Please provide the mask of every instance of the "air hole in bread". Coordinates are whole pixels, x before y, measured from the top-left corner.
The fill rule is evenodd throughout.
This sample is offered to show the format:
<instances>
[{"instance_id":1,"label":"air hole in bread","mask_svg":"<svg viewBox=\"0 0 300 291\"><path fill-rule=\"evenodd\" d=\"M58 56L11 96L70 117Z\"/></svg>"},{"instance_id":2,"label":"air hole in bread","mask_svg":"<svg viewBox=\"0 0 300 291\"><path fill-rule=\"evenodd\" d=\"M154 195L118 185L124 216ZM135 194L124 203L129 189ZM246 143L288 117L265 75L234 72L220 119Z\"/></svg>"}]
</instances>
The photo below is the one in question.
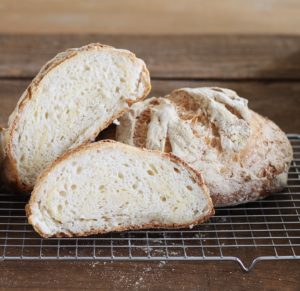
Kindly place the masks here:
<instances>
[{"instance_id":1,"label":"air hole in bread","mask_svg":"<svg viewBox=\"0 0 300 291\"><path fill-rule=\"evenodd\" d=\"M110 218L106 216L102 216L102 219L107 222L111 221L110 220Z\"/></svg>"},{"instance_id":2,"label":"air hole in bread","mask_svg":"<svg viewBox=\"0 0 300 291\"><path fill-rule=\"evenodd\" d=\"M120 82L123 83L127 82L126 81L124 78L120 78Z\"/></svg>"},{"instance_id":3,"label":"air hole in bread","mask_svg":"<svg viewBox=\"0 0 300 291\"><path fill-rule=\"evenodd\" d=\"M61 191L59 192L60 196L65 197L66 197L66 193L67 195L66 191Z\"/></svg>"},{"instance_id":4,"label":"air hole in bread","mask_svg":"<svg viewBox=\"0 0 300 291\"><path fill-rule=\"evenodd\" d=\"M77 189L77 185L73 184L71 187L71 188L73 191Z\"/></svg>"},{"instance_id":5,"label":"air hole in bread","mask_svg":"<svg viewBox=\"0 0 300 291\"><path fill-rule=\"evenodd\" d=\"M85 64L84 70L86 71L90 71L90 67L86 65Z\"/></svg>"},{"instance_id":6,"label":"air hole in bread","mask_svg":"<svg viewBox=\"0 0 300 291\"><path fill-rule=\"evenodd\" d=\"M190 176L191 179L194 184L196 184L196 181L194 177Z\"/></svg>"},{"instance_id":7,"label":"air hole in bread","mask_svg":"<svg viewBox=\"0 0 300 291\"><path fill-rule=\"evenodd\" d=\"M118 176L120 179L124 179L124 175L120 172L119 171Z\"/></svg>"},{"instance_id":8,"label":"air hole in bread","mask_svg":"<svg viewBox=\"0 0 300 291\"><path fill-rule=\"evenodd\" d=\"M79 174L82 172L82 168L80 167L79 166L76 170L76 173Z\"/></svg>"},{"instance_id":9,"label":"air hole in bread","mask_svg":"<svg viewBox=\"0 0 300 291\"><path fill-rule=\"evenodd\" d=\"M154 166L155 165L151 163L150 166L153 171L157 174L158 172L157 168Z\"/></svg>"},{"instance_id":10,"label":"air hole in bread","mask_svg":"<svg viewBox=\"0 0 300 291\"><path fill-rule=\"evenodd\" d=\"M137 189L138 185L137 184L133 184L132 187L133 189Z\"/></svg>"},{"instance_id":11,"label":"air hole in bread","mask_svg":"<svg viewBox=\"0 0 300 291\"><path fill-rule=\"evenodd\" d=\"M161 196L163 197L160 197L160 200L164 202L167 200L165 196Z\"/></svg>"},{"instance_id":12,"label":"air hole in bread","mask_svg":"<svg viewBox=\"0 0 300 291\"><path fill-rule=\"evenodd\" d=\"M198 215L199 211L197 210L195 210L193 211L194 215Z\"/></svg>"},{"instance_id":13,"label":"air hole in bread","mask_svg":"<svg viewBox=\"0 0 300 291\"><path fill-rule=\"evenodd\" d=\"M105 190L105 186L104 185L100 185L99 187L99 191L102 192L106 191Z\"/></svg>"},{"instance_id":14,"label":"air hole in bread","mask_svg":"<svg viewBox=\"0 0 300 291\"><path fill-rule=\"evenodd\" d=\"M45 114L45 119L48 119L49 117L49 113L47 111Z\"/></svg>"},{"instance_id":15,"label":"air hole in bread","mask_svg":"<svg viewBox=\"0 0 300 291\"><path fill-rule=\"evenodd\" d=\"M120 91L120 87L117 86L115 90L116 93L119 93Z\"/></svg>"},{"instance_id":16,"label":"air hole in bread","mask_svg":"<svg viewBox=\"0 0 300 291\"><path fill-rule=\"evenodd\" d=\"M177 173L180 173L180 170L178 168L174 167L174 171Z\"/></svg>"},{"instance_id":17,"label":"air hole in bread","mask_svg":"<svg viewBox=\"0 0 300 291\"><path fill-rule=\"evenodd\" d=\"M148 175L153 176L155 176L155 174L152 170L148 169L150 170L147 170Z\"/></svg>"},{"instance_id":18,"label":"air hole in bread","mask_svg":"<svg viewBox=\"0 0 300 291\"><path fill-rule=\"evenodd\" d=\"M194 190L193 189L192 186L188 185L185 187L190 191Z\"/></svg>"}]
</instances>

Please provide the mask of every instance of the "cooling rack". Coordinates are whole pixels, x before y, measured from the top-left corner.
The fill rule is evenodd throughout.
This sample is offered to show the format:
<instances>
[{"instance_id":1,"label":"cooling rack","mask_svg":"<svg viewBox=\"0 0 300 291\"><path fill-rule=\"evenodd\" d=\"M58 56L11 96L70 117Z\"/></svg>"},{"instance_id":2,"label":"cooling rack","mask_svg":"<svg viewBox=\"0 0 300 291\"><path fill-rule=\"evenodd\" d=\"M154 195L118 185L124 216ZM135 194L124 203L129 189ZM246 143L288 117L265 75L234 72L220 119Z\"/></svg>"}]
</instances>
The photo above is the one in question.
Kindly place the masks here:
<instances>
[{"instance_id":1,"label":"cooling rack","mask_svg":"<svg viewBox=\"0 0 300 291\"><path fill-rule=\"evenodd\" d=\"M265 260L275 260L300 259L300 135L288 135L294 150L294 159L290 169L287 189L280 193L275 194L263 200L233 207L221 208L216 209L216 214L207 222L192 229L172 230L154 230L132 231L95 236L87 238L55 238L43 239L38 236L27 222L24 209L27 199L19 195L0 193L0 259L5 260L95 260L151 260L168 261L172 260L217 261L236 261L245 272L251 270L257 262Z\"/></svg>"}]
</instances>

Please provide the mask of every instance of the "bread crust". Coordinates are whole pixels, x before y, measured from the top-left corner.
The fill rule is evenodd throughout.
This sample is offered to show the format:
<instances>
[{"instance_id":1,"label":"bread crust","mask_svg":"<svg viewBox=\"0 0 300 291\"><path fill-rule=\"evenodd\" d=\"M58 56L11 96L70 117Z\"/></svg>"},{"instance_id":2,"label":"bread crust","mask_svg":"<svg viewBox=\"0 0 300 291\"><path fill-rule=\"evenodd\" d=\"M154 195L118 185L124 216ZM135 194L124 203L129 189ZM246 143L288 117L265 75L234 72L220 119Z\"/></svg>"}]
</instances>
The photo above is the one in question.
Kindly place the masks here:
<instances>
[{"instance_id":1,"label":"bread crust","mask_svg":"<svg viewBox=\"0 0 300 291\"><path fill-rule=\"evenodd\" d=\"M78 48L72 48L60 53L42 67L40 71L22 95L15 109L9 118L8 133L6 136L5 159L3 164L5 180L12 187L22 192L29 192L34 186L23 184L18 173L16 160L13 155L12 142L14 133L19 120L26 105L32 98L33 94L34 94L43 78L53 69L69 59L84 51L108 49L115 50L113 47L96 43L91 43L91 44ZM149 72L146 66L144 65L137 88L142 83L144 86L144 91L142 95L137 98L135 102L142 100L147 96L151 89L151 85L150 81ZM114 119L118 118L129 109L125 109L114 116L103 125L96 130L91 137L86 139L83 143L84 144L94 141L98 134L112 123ZM121 53L126 53L134 61L136 60L136 56L132 53L126 50L117 50ZM127 99L127 102L130 106L133 102Z\"/></svg>"},{"instance_id":2,"label":"bread crust","mask_svg":"<svg viewBox=\"0 0 300 291\"><path fill-rule=\"evenodd\" d=\"M74 149L68 151L60 157L50 166L45 170L37 180L37 182L33 191L29 202L26 206L25 209L29 224L31 224L36 232L41 236L46 238L49 237L66 237L83 236L87 236L95 234L101 234L111 232L116 232L128 230L136 230L148 228L184 228L192 226L190 225L195 225L205 221L211 216L215 213L212 200L209 194L209 191L204 182L204 180L200 172L195 170L191 167L185 162L178 157L170 153L163 153L159 151L150 151L161 157L167 158L176 163L183 165L189 172L196 182L199 187L202 188L203 192L207 199L207 206L209 210L207 215L197 220L184 224L156 224L152 223L141 225L135 225L127 227L116 227L108 231L101 229L96 229L88 232L76 233L59 233L49 236L40 230L37 225L33 224L31 217L32 213L31 209L32 205L36 202L38 192L44 180L46 180L49 173L58 165L63 161L66 160L74 154L78 153L92 149L100 148L104 145L112 146L115 144L117 145L121 143L111 140L103 140L98 142L80 146ZM126 151L130 151L133 147L123 144L121 146L127 147ZM147 154L148 150L144 149L140 149Z\"/></svg>"},{"instance_id":3,"label":"bread crust","mask_svg":"<svg viewBox=\"0 0 300 291\"><path fill-rule=\"evenodd\" d=\"M182 160L184 156L191 158L189 164L197 170L202 171L214 203L218 207L235 205L264 198L274 192L280 191L286 186L288 169L292 158L292 148L285 134L271 121L248 109L246 100L238 96L234 91L220 88L186 88L175 90L164 98L150 98L133 106L120 120L121 125L117 127L116 140L140 147L148 145L158 145L157 140L148 142L150 138L158 138L154 135L149 135L150 131L158 132L167 123L166 135L158 137L166 140L161 150L166 151L172 151L170 140L171 131L178 123L183 124L188 128L180 137L177 132L173 135L173 139L179 142L174 145L182 151L177 151ZM237 146L222 144L222 130L227 130L231 125L234 131L233 142L238 141ZM187 155L186 149L180 144L180 138L186 140L188 130L193 132L188 136L192 139L187 142L194 142L196 149ZM249 135L245 135L238 127L242 120L244 128L248 127ZM199 94L202 105L194 101ZM208 107L212 98L214 107ZM218 128L219 123L223 121L223 128ZM165 121L153 122L157 121L157 116ZM174 122L171 128L168 122ZM214 108L215 112L209 112L209 110ZM220 92L222 96L214 96ZM235 121L238 126L234 129ZM225 97L229 99L227 105ZM155 124L157 130L153 130ZM221 168L224 172L218 172ZM189 143L183 144L188 147Z\"/></svg>"}]
</instances>

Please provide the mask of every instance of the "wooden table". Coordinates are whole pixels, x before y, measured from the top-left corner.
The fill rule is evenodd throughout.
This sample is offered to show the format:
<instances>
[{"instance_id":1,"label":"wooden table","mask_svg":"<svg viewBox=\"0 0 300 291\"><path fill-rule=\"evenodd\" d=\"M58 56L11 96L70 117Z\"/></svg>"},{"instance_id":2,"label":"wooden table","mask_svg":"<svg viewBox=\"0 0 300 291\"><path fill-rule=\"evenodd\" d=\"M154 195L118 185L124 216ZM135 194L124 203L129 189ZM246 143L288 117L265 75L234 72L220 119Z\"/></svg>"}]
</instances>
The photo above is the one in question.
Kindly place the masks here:
<instances>
[{"instance_id":1,"label":"wooden table","mask_svg":"<svg viewBox=\"0 0 300 291\"><path fill-rule=\"evenodd\" d=\"M100 42L132 50L147 63L151 74L153 90L150 95L163 95L178 87L219 86L228 87L236 90L240 95L249 99L249 107L272 119L286 132L300 133L300 37L294 36L157 36L62 35L13 35L0 35L0 125L5 126L9 114L13 109L19 97L43 63L60 51L70 47L75 47L92 42ZM0 265L0 286L3 290L9 287L37 289L58 288L116 290L120 289L185 290L220 290L224 289L237 290L300 290L300 261L261 262L249 273L244 273L235 262L168 262L164 265L157 262L111 262L3 261Z\"/></svg>"},{"instance_id":2,"label":"wooden table","mask_svg":"<svg viewBox=\"0 0 300 291\"><path fill-rule=\"evenodd\" d=\"M300 18L299 19L300 0L287 0L283 1L273 0L253 0L249 1L233 0L163 0L153 0L149 1L143 0L112 0L106 1L84 0L53 0L49 1L33 0L22 1L18 0L1 0L0 9L0 33L96 33L119 34L153 34L157 35L166 34L196 34L219 33L226 34L231 33L261 34L265 33L270 34L278 33L287 34L299 34Z\"/></svg>"}]
</instances>

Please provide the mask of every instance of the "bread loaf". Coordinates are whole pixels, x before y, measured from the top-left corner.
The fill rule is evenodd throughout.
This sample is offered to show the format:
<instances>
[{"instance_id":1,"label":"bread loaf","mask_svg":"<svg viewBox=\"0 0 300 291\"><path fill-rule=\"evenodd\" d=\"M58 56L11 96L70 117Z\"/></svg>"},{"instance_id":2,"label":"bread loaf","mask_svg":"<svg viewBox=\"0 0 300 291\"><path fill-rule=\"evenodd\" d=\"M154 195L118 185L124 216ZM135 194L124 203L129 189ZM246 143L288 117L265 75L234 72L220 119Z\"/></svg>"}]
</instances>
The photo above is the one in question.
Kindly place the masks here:
<instances>
[{"instance_id":1,"label":"bread loaf","mask_svg":"<svg viewBox=\"0 0 300 291\"><path fill-rule=\"evenodd\" d=\"M200 175L178 158L170 154L149 151L110 141L102 141L74 149L64 155L45 171L43 175L38 179L26 209L29 222L42 237L61 236L82 236L113 231L121 231L130 229L153 228L177 228L195 225L207 219L214 212L211 199Z\"/></svg>"},{"instance_id":2,"label":"bread loaf","mask_svg":"<svg viewBox=\"0 0 300 291\"><path fill-rule=\"evenodd\" d=\"M149 73L143 61L137 58L131 52L99 44L91 44L77 49L71 49L59 54L45 65L29 86L20 99L16 108L9 119L7 133L5 137L5 170L8 180L24 191L32 189L39 174L57 158L67 150L94 140L98 133L109 125L112 121L118 117L133 103L144 98L150 90L150 82Z\"/></svg>"},{"instance_id":3,"label":"bread loaf","mask_svg":"<svg viewBox=\"0 0 300 291\"><path fill-rule=\"evenodd\" d=\"M228 206L251 201L262 198L275 191L279 191L286 186L288 169L292 158L292 148L285 134L271 121L250 110L246 99L239 97L233 90L218 88L186 88L173 91L164 98L151 98L135 104L120 120L120 124L117 128L117 140L131 145L166 152L171 152L179 157L195 169L201 172L208 187L215 206Z\"/></svg>"}]
</instances>

